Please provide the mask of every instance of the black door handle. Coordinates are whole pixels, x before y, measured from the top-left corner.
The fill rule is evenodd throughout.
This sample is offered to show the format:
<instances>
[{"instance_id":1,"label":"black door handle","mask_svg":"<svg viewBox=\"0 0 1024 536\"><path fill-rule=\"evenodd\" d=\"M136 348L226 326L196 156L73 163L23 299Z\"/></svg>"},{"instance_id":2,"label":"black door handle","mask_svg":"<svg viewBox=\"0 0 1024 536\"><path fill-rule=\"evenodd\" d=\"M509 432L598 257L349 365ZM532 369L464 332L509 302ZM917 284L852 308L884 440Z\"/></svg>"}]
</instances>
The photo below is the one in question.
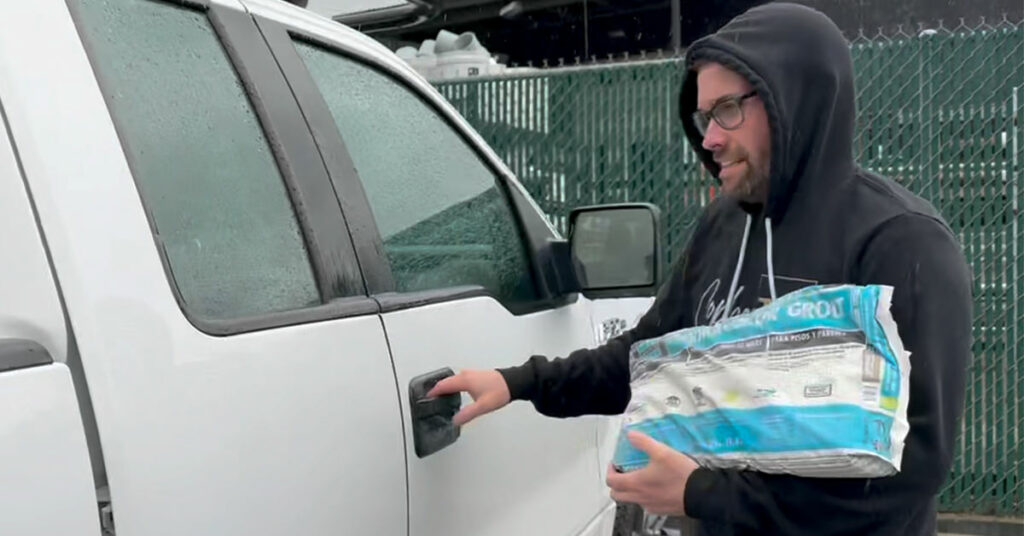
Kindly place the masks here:
<instances>
[{"instance_id":1,"label":"black door handle","mask_svg":"<svg viewBox=\"0 0 1024 536\"><path fill-rule=\"evenodd\" d=\"M452 419L461 407L461 393L456 393L439 397L427 397L427 393L441 380L455 374L450 368L444 368L415 377L409 383L409 400L415 451L418 458L424 458L454 443L459 437L460 429L453 424Z\"/></svg>"}]
</instances>

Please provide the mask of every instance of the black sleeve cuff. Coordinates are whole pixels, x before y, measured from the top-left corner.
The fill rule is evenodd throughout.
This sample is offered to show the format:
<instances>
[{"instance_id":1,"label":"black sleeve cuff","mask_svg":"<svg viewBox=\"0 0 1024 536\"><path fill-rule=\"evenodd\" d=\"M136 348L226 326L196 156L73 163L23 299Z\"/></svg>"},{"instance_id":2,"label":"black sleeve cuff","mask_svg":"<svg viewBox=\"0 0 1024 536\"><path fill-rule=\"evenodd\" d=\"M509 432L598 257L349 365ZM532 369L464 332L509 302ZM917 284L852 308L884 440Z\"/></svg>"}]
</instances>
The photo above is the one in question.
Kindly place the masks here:
<instances>
[{"instance_id":1,"label":"black sleeve cuff","mask_svg":"<svg viewBox=\"0 0 1024 536\"><path fill-rule=\"evenodd\" d=\"M503 377L508 387L511 396L511 400L531 400L536 388L536 380L532 360L520 366L496 369Z\"/></svg>"},{"instance_id":2,"label":"black sleeve cuff","mask_svg":"<svg viewBox=\"0 0 1024 536\"><path fill-rule=\"evenodd\" d=\"M725 476L720 473L700 466L691 474L686 483L684 499L684 508L687 517L698 519L720 519L724 517L720 511L724 502L721 497L715 497L716 488L720 488L721 481Z\"/></svg>"}]
</instances>

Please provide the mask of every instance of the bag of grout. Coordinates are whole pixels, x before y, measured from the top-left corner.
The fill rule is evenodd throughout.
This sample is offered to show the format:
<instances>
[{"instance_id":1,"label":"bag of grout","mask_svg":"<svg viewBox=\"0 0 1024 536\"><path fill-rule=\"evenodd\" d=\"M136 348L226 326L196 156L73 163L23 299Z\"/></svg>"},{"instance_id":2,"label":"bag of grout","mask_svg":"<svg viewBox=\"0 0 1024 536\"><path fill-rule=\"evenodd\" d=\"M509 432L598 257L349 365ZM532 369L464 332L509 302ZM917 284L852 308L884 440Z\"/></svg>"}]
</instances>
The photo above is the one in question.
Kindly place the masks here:
<instances>
[{"instance_id":1,"label":"bag of grout","mask_svg":"<svg viewBox=\"0 0 1024 536\"><path fill-rule=\"evenodd\" d=\"M890 312L892 288L884 286L812 286L789 294L755 311L722 320L715 325L687 328L632 345L630 359L632 397L626 411L613 462L618 471L633 471L647 465L647 454L633 447L626 438L627 431L637 430L695 459L700 465L712 468L736 468L809 477L870 478L891 475L899 471L904 442L910 426L907 420L910 364Z\"/></svg>"}]
</instances>

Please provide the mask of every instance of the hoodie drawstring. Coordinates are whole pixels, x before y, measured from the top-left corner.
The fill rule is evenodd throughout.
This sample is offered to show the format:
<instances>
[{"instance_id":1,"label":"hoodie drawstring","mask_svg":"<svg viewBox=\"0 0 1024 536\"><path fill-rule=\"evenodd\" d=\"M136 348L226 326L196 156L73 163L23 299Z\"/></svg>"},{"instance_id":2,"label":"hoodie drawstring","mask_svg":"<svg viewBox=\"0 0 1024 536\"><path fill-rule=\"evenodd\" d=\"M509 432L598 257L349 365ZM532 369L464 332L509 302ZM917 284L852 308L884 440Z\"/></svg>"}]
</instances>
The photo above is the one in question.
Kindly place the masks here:
<instances>
[{"instance_id":1,"label":"hoodie drawstring","mask_svg":"<svg viewBox=\"0 0 1024 536\"><path fill-rule=\"evenodd\" d=\"M738 259L729 291L727 295L727 299L723 319L730 317L732 308L734 302L745 254L752 222L752 217L748 214L746 217L746 222Z\"/></svg>"},{"instance_id":2,"label":"hoodie drawstring","mask_svg":"<svg viewBox=\"0 0 1024 536\"><path fill-rule=\"evenodd\" d=\"M772 228L770 218L765 218L766 242L766 259L768 274L770 293L771 300L775 301L777 297L774 279L773 256L773 251Z\"/></svg>"},{"instance_id":3,"label":"hoodie drawstring","mask_svg":"<svg viewBox=\"0 0 1024 536\"><path fill-rule=\"evenodd\" d=\"M749 237L752 221L752 217L747 214L744 232L742 240L738 259L728 294L723 319L730 317L734 303ZM766 244L766 259L768 274L770 294L772 301L776 300L777 296L774 279L772 232L770 218L765 218Z\"/></svg>"}]
</instances>

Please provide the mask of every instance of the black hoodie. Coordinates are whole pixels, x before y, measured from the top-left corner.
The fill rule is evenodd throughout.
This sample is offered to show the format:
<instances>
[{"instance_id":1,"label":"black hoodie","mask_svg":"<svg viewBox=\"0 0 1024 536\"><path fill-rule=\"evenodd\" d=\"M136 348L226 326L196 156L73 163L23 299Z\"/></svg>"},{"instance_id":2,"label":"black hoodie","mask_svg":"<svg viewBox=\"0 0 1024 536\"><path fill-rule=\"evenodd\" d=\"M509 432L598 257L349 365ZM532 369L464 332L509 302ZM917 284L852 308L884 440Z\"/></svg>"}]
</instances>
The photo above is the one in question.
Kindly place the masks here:
<instances>
[{"instance_id":1,"label":"black hoodie","mask_svg":"<svg viewBox=\"0 0 1024 536\"><path fill-rule=\"evenodd\" d=\"M687 54L688 70L680 96L681 114L689 141L712 174L718 168L689 119L696 106L696 74L691 68L698 60L720 63L745 77L756 90L767 111L771 129L770 193L765 206L745 206L722 196L705 209L686 250L637 327L598 348L576 351L566 358L550 360L537 355L522 366L501 370L514 399L530 400L541 413L555 417L622 413L630 399L628 355L632 343L687 327L712 323L725 316L725 303L732 301L731 315L758 307L771 297L768 273L773 272L777 295L814 283L880 284L895 287L892 309L904 345L911 353L909 417L910 426L899 474L879 479L826 479L700 468L692 474L686 486L685 510L710 535L749 534L826 535L851 534L935 535L936 497L952 463L954 436L964 399L965 369L971 350L971 276L958 242L934 207L893 182L859 168L853 161L854 87L850 49L837 27L821 13L798 5L777 3L756 7L735 19L718 32L693 44ZM728 296L739 258L743 258L732 299ZM769 233L773 252L768 258Z\"/></svg>"}]
</instances>

